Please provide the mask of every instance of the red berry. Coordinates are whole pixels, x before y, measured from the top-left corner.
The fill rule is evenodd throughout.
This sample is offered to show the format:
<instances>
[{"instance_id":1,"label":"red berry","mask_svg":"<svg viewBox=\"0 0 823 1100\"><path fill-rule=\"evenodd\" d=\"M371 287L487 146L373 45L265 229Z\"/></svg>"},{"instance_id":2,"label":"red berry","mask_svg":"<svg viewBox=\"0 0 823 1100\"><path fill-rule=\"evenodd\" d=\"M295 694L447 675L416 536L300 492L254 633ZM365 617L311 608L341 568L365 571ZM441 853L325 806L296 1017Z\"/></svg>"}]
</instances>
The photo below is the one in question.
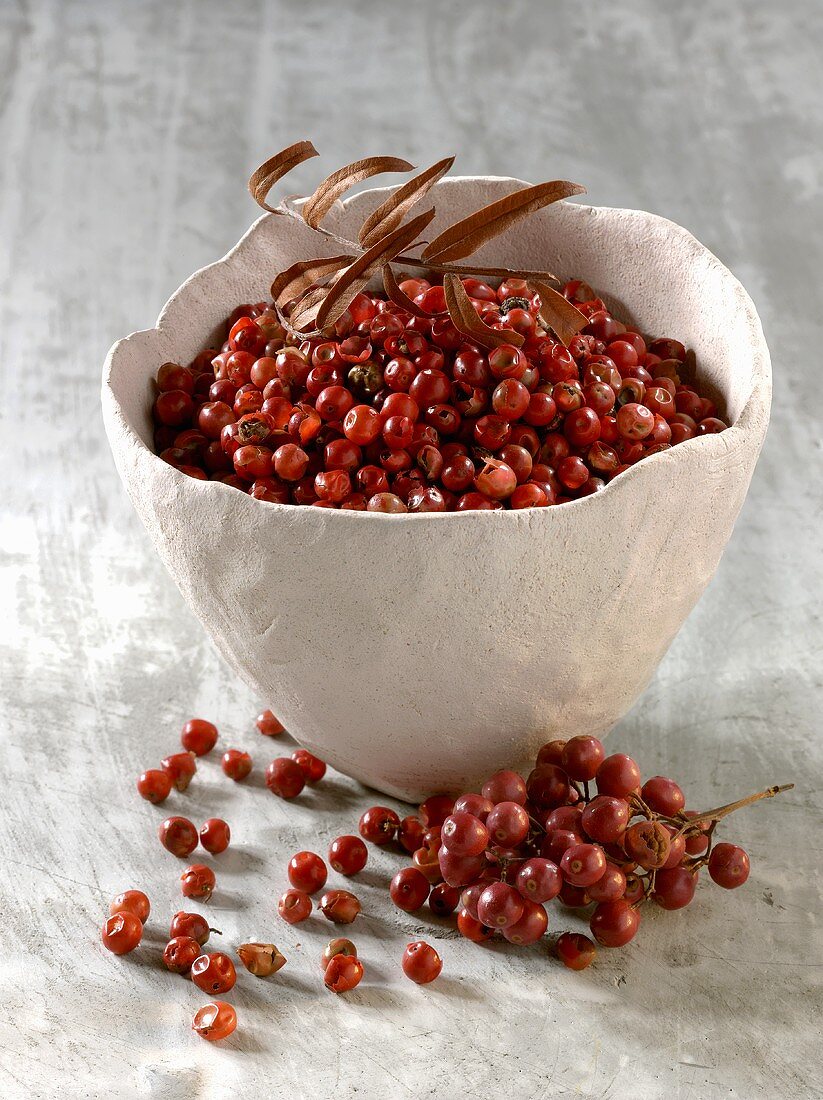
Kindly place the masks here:
<instances>
[{"instance_id":1,"label":"red berry","mask_svg":"<svg viewBox=\"0 0 823 1100\"><path fill-rule=\"evenodd\" d=\"M655 876L654 887L652 896L657 904L665 910L676 910L687 906L693 898L695 892L698 876L696 872L681 866L658 870Z\"/></svg>"},{"instance_id":2,"label":"red berry","mask_svg":"<svg viewBox=\"0 0 823 1100\"><path fill-rule=\"evenodd\" d=\"M298 889L289 889L283 893L278 902L278 912L281 918L291 924L296 924L301 922L309 916L312 910L312 903L310 897L305 891Z\"/></svg>"},{"instance_id":3,"label":"red berry","mask_svg":"<svg viewBox=\"0 0 823 1100\"><path fill-rule=\"evenodd\" d=\"M191 752L198 756L207 755L214 747L218 738L218 731L215 725L205 720L196 718L186 721L181 732L181 743L186 752Z\"/></svg>"},{"instance_id":4,"label":"red berry","mask_svg":"<svg viewBox=\"0 0 823 1100\"><path fill-rule=\"evenodd\" d=\"M479 794L473 793L462 794L455 802L453 809L453 813L464 812L470 814L484 823L494 804L488 799Z\"/></svg>"},{"instance_id":5,"label":"red berry","mask_svg":"<svg viewBox=\"0 0 823 1100\"><path fill-rule=\"evenodd\" d=\"M141 941L143 928L141 920L133 911L125 910L108 917L102 928L102 942L105 948L115 954L120 955L128 953L135 949Z\"/></svg>"},{"instance_id":6,"label":"red berry","mask_svg":"<svg viewBox=\"0 0 823 1100\"><path fill-rule=\"evenodd\" d=\"M605 844L618 842L625 831L630 818L629 804L624 800L610 796L598 795L582 810L581 823L587 834L592 840Z\"/></svg>"},{"instance_id":7,"label":"red berry","mask_svg":"<svg viewBox=\"0 0 823 1100\"><path fill-rule=\"evenodd\" d=\"M291 759L300 767L304 774L306 782L311 785L317 783L324 777L326 770L326 763L305 749L301 748L292 753Z\"/></svg>"},{"instance_id":8,"label":"red berry","mask_svg":"<svg viewBox=\"0 0 823 1100\"><path fill-rule=\"evenodd\" d=\"M535 943L545 934L548 926L548 917L544 906L525 897L523 914L517 922L504 928L503 935L508 942L523 946Z\"/></svg>"},{"instance_id":9,"label":"red berry","mask_svg":"<svg viewBox=\"0 0 823 1100\"><path fill-rule=\"evenodd\" d=\"M140 796L154 804L163 803L172 789L172 781L170 775L165 771L158 769L149 769L141 774L137 782L137 788Z\"/></svg>"},{"instance_id":10,"label":"red berry","mask_svg":"<svg viewBox=\"0 0 823 1100\"><path fill-rule=\"evenodd\" d=\"M216 884L216 877L211 868L201 864L194 864L187 868L180 877L181 883L181 891L183 896L198 899L206 902L210 899Z\"/></svg>"},{"instance_id":11,"label":"red berry","mask_svg":"<svg viewBox=\"0 0 823 1100\"><path fill-rule=\"evenodd\" d=\"M722 841L714 846L709 856L708 867L709 873L714 882L727 889L732 889L744 884L750 874L750 863L748 855L741 847Z\"/></svg>"},{"instance_id":12,"label":"red berry","mask_svg":"<svg viewBox=\"0 0 823 1100\"><path fill-rule=\"evenodd\" d=\"M400 827L400 819L395 811L385 807L377 806L369 808L361 817L359 824L359 832L363 839L380 846L388 844L395 838Z\"/></svg>"},{"instance_id":13,"label":"red berry","mask_svg":"<svg viewBox=\"0 0 823 1100\"><path fill-rule=\"evenodd\" d=\"M480 895L477 907L479 920L488 927L502 929L514 924L522 917L524 909L524 898L511 886L502 882L494 882L485 888Z\"/></svg>"},{"instance_id":14,"label":"red berry","mask_svg":"<svg viewBox=\"0 0 823 1100\"><path fill-rule=\"evenodd\" d=\"M289 758L281 757L274 760L269 764L266 770L266 784L269 790L280 797L286 799L291 799L297 797L305 787L305 775L302 769L296 762Z\"/></svg>"},{"instance_id":15,"label":"red berry","mask_svg":"<svg viewBox=\"0 0 823 1100\"><path fill-rule=\"evenodd\" d=\"M344 955L352 957L357 957L357 949L354 943L350 939L344 938L337 938L330 941L327 945L322 954L320 962L321 968L325 971L332 959L338 955Z\"/></svg>"},{"instance_id":16,"label":"red berry","mask_svg":"<svg viewBox=\"0 0 823 1100\"><path fill-rule=\"evenodd\" d=\"M559 958L567 968L574 970L582 970L588 967L593 962L596 955L596 946L588 937L579 933L565 932L558 938L555 949Z\"/></svg>"},{"instance_id":17,"label":"red berry","mask_svg":"<svg viewBox=\"0 0 823 1100\"><path fill-rule=\"evenodd\" d=\"M230 842L230 827L224 820L216 818L209 818L200 829L200 843L210 854L219 854L226 850Z\"/></svg>"},{"instance_id":18,"label":"red berry","mask_svg":"<svg viewBox=\"0 0 823 1100\"><path fill-rule=\"evenodd\" d=\"M442 882L432 887L428 900L429 907L435 916L444 917L448 916L456 910L461 901L461 890L444 882Z\"/></svg>"},{"instance_id":19,"label":"red berry","mask_svg":"<svg viewBox=\"0 0 823 1100\"><path fill-rule=\"evenodd\" d=\"M207 993L227 993L236 983L236 970L230 957L221 951L205 954L200 954L193 962L191 966L191 979L198 988Z\"/></svg>"},{"instance_id":20,"label":"red berry","mask_svg":"<svg viewBox=\"0 0 823 1100\"><path fill-rule=\"evenodd\" d=\"M221 764L223 772L234 781L240 781L246 778L251 771L253 765L252 758L248 752L235 749L229 749L222 755Z\"/></svg>"},{"instance_id":21,"label":"red berry","mask_svg":"<svg viewBox=\"0 0 823 1100\"><path fill-rule=\"evenodd\" d=\"M588 895L592 901L598 902L619 900L624 897L626 889L626 875L622 870L613 864L607 863L606 869L601 877L587 888Z\"/></svg>"},{"instance_id":22,"label":"red berry","mask_svg":"<svg viewBox=\"0 0 823 1100\"><path fill-rule=\"evenodd\" d=\"M232 1005L223 1001L215 1000L200 1008L193 1016L192 1029L203 1038L210 1041L219 1041L229 1036L235 1031L237 1022L236 1012Z\"/></svg>"},{"instance_id":23,"label":"red berry","mask_svg":"<svg viewBox=\"0 0 823 1100\"><path fill-rule=\"evenodd\" d=\"M419 813L423 826L427 829L437 826L441 826L454 810L454 801L452 797L445 795L436 795L425 800L419 807Z\"/></svg>"},{"instance_id":24,"label":"red berry","mask_svg":"<svg viewBox=\"0 0 823 1100\"><path fill-rule=\"evenodd\" d=\"M407 945L402 958L402 967L406 976L417 984L427 984L435 980L442 971L442 960L433 947L423 941L418 941Z\"/></svg>"},{"instance_id":25,"label":"red berry","mask_svg":"<svg viewBox=\"0 0 823 1100\"><path fill-rule=\"evenodd\" d=\"M150 913L150 903L146 894L139 890L131 889L118 894L112 901L110 905L110 916L122 912L133 912L144 925Z\"/></svg>"},{"instance_id":26,"label":"red berry","mask_svg":"<svg viewBox=\"0 0 823 1100\"><path fill-rule=\"evenodd\" d=\"M601 946L610 947L624 946L634 938L640 923L640 915L638 910L633 908L624 901L600 902L596 907L590 920L590 928L595 939Z\"/></svg>"},{"instance_id":27,"label":"red berry","mask_svg":"<svg viewBox=\"0 0 823 1100\"><path fill-rule=\"evenodd\" d=\"M365 867L368 857L368 849L364 843L358 836L346 835L335 839L330 846L328 856L331 867L339 873L348 876L356 874Z\"/></svg>"},{"instance_id":28,"label":"red berry","mask_svg":"<svg viewBox=\"0 0 823 1100\"><path fill-rule=\"evenodd\" d=\"M525 839L529 831L529 816L523 806L515 802L498 802L487 816L485 828L481 823L481 827L495 844L510 848L518 847ZM449 843L445 835L444 840Z\"/></svg>"},{"instance_id":29,"label":"red berry","mask_svg":"<svg viewBox=\"0 0 823 1100\"><path fill-rule=\"evenodd\" d=\"M606 856L600 845L581 843L572 845L564 851L560 863L560 869L566 882L573 886L580 887L587 887L598 881L606 871Z\"/></svg>"},{"instance_id":30,"label":"red berry","mask_svg":"<svg viewBox=\"0 0 823 1100\"><path fill-rule=\"evenodd\" d=\"M482 789L482 796L494 804L501 802L510 801L524 806L527 800L527 792L526 783L522 776L510 770L500 770L487 780Z\"/></svg>"},{"instance_id":31,"label":"red berry","mask_svg":"<svg viewBox=\"0 0 823 1100\"><path fill-rule=\"evenodd\" d=\"M259 732L267 736L276 736L284 732L284 726L275 716L271 710L265 710L257 716L256 723Z\"/></svg>"},{"instance_id":32,"label":"red berry","mask_svg":"<svg viewBox=\"0 0 823 1100\"><path fill-rule=\"evenodd\" d=\"M655 776L646 781L641 790L641 796L652 811L670 817L685 809L685 797L679 785L669 778L661 776Z\"/></svg>"},{"instance_id":33,"label":"red berry","mask_svg":"<svg viewBox=\"0 0 823 1100\"><path fill-rule=\"evenodd\" d=\"M522 864L515 877L514 884L519 893L525 898L540 904L550 901L558 895L562 886L562 878L558 866L550 860L540 857L533 857Z\"/></svg>"},{"instance_id":34,"label":"red berry","mask_svg":"<svg viewBox=\"0 0 823 1100\"><path fill-rule=\"evenodd\" d=\"M188 936L176 936L169 940L163 952L163 962L167 969L173 973L184 974L189 972L194 961L202 954L200 945L196 939Z\"/></svg>"},{"instance_id":35,"label":"red berry","mask_svg":"<svg viewBox=\"0 0 823 1100\"><path fill-rule=\"evenodd\" d=\"M423 845L423 837L425 830L422 824L417 817L410 815L402 819L397 835L397 838L401 846L407 853L412 854Z\"/></svg>"},{"instance_id":36,"label":"red berry","mask_svg":"<svg viewBox=\"0 0 823 1100\"><path fill-rule=\"evenodd\" d=\"M643 820L630 825L624 834L623 846L627 856L646 870L662 868L667 861L671 850L671 838L669 832L661 822Z\"/></svg>"},{"instance_id":37,"label":"red berry","mask_svg":"<svg viewBox=\"0 0 823 1100\"><path fill-rule=\"evenodd\" d=\"M328 878L326 864L319 855L309 851L301 851L293 856L289 862L287 871L289 879L293 887L308 894L312 894L324 886Z\"/></svg>"},{"instance_id":38,"label":"red berry","mask_svg":"<svg viewBox=\"0 0 823 1100\"><path fill-rule=\"evenodd\" d=\"M360 902L350 891L335 889L325 893L321 898L318 908L329 921L340 924L348 924L353 922L361 910Z\"/></svg>"},{"instance_id":39,"label":"red berry","mask_svg":"<svg viewBox=\"0 0 823 1100\"><path fill-rule=\"evenodd\" d=\"M598 739L590 736L576 736L567 741L562 751L561 758L562 767L571 779L582 781L588 781L594 778L605 757L603 745Z\"/></svg>"},{"instance_id":40,"label":"red berry","mask_svg":"<svg viewBox=\"0 0 823 1100\"><path fill-rule=\"evenodd\" d=\"M399 908L407 912L413 912L421 908L427 899L430 891L430 883L422 872L414 867L406 867L397 872L391 880L389 892L393 902Z\"/></svg>"},{"instance_id":41,"label":"red berry","mask_svg":"<svg viewBox=\"0 0 823 1100\"><path fill-rule=\"evenodd\" d=\"M335 993L347 992L355 988L363 978L364 966L357 956L343 953L338 953L331 958L324 972L324 985L331 991Z\"/></svg>"},{"instance_id":42,"label":"red berry","mask_svg":"<svg viewBox=\"0 0 823 1100\"><path fill-rule=\"evenodd\" d=\"M441 835L443 843L447 846L448 850L458 856L477 856L485 850L489 842L489 831L480 820L469 813L458 811L445 819L442 825ZM515 805L510 803L500 805Z\"/></svg>"},{"instance_id":43,"label":"red berry","mask_svg":"<svg viewBox=\"0 0 823 1100\"><path fill-rule=\"evenodd\" d=\"M197 847L198 839L197 829L191 821L183 817L175 816L169 818L162 822L158 829L159 838L164 847L173 854L181 858L185 858Z\"/></svg>"},{"instance_id":44,"label":"red berry","mask_svg":"<svg viewBox=\"0 0 823 1100\"><path fill-rule=\"evenodd\" d=\"M169 755L161 761L161 767L168 775L174 787L180 791L186 790L196 770L195 755L188 751Z\"/></svg>"},{"instance_id":45,"label":"red berry","mask_svg":"<svg viewBox=\"0 0 823 1100\"><path fill-rule=\"evenodd\" d=\"M626 799L640 788L640 770L632 758L624 754L613 754L605 759L600 765L596 774L597 789L600 794Z\"/></svg>"},{"instance_id":46,"label":"red berry","mask_svg":"<svg viewBox=\"0 0 823 1100\"><path fill-rule=\"evenodd\" d=\"M201 945L208 941L211 930L205 918L201 914L178 911L172 919L169 934L170 938L181 937L193 938Z\"/></svg>"}]
</instances>

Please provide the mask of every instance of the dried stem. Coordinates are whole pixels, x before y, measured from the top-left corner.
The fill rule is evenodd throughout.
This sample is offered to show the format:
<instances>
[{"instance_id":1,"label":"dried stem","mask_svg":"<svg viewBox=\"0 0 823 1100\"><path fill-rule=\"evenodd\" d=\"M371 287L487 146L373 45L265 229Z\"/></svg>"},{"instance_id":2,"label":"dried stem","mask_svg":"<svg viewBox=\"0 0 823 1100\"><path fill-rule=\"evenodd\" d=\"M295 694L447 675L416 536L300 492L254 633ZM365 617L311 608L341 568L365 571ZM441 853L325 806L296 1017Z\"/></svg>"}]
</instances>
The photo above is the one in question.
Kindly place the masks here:
<instances>
[{"instance_id":1,"label":"dried stem","mask_svg":"<svg viewBox=\"0 0 823 1100\"><path fill-rule=\"evenodd\" d=\"M771 798L779 794L794 788L794 783L780 786L773 786L744 798L691 817L686 825L681 828L680 833L684 832L692 826L705 821L716 822L739 809L767 798Z\"/></svg>"}]
</instances>

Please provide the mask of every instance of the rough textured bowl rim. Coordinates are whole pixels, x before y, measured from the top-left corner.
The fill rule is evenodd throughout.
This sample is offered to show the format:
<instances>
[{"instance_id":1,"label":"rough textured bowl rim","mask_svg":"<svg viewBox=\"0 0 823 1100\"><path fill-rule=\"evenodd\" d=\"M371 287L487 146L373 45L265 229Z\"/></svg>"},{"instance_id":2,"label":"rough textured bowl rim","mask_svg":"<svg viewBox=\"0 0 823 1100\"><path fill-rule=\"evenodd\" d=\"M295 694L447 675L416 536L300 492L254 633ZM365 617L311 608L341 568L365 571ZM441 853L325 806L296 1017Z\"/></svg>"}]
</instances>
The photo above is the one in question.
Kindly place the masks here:
<instances>
[{"instance_id":1,"label":"rough textured bowl rim","mask_svg":"<svg viewBox=\"0 0 823 1100\"><path fill-rule=\"evenodd\" d=\"M603 495L629 492L639 468L650 463L676 462L685 449L701 448L705 459L727 452L763 417L768 419L771 397L771 360L759 316L751 297L734 274L688 230L667 218L644 210L564 202L556 204L568 210L578 211L581 218L587 215L614 215L622 224L653 225L665 230L668 237L677 239L685 254L714 264L723 270L729 288L746 320L751 361L751 391L738 415L725 431L684 441L668 450L648 456L612 480L599 492L563 503L562 508L595 508ZM103 395L109 411L125 430L132 444L145 451L159 464L163 461L146 443L125 415L112 383L114 363L120 348L130 341L173 326L177 308L183 308L192 290L213 271L241 259L262 225L282 214L264 213L251 224L234 246L218 259L196 270L173 293L163 306L154 327L135 331L115 342L109 350L103 370ZM487 512L429 512L392 514L354 510L328 509L335 514L332 522L431 523L471 519L481 515L485 523L497 516L495 522L515 522L521 510L504 509ZM167 471L204 491L236 493L236 489L217 481L200 482L164 463ZM528 187L526 182L511 177L489 176L454 176L445 181L452 185L472 181L516 183ZM367 196L374 196L378 201L396 188L366 188L335 205L343 209ZM265 501L249 497L252 507L272 509L276 512L290 512L303 506ZM540 522L550 523L558 506L529 509ZM613 288L601 288L607 297Z\"/></svg>"}]
</instances>

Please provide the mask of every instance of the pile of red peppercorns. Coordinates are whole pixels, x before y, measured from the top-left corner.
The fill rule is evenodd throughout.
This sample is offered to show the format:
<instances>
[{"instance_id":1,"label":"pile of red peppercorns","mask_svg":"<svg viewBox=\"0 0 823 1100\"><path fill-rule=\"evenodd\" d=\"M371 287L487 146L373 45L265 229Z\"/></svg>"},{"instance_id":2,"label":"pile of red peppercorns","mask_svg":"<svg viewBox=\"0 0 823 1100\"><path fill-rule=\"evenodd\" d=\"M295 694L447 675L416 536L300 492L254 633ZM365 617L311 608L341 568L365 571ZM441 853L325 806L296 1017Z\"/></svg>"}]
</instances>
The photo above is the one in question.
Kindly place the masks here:
<instances>
[{"instance_id":1,"label":"pile of red peppercorns","mask_svg":"<svg viewBox=\"0 0 823 1100\"><path fill-rule=\"evenodd\" d=\"M632 940L639 929L641 905L649 900L670 911L690 904L702 867L718 885L731 889L746 882L750 861L742 847L713 841L716 823L734 810L789 788L773 788L704 813L687 810L683 790L671 779L657 775L643 782L636 762L622 753L606 757L602 742L591 736L544 744L528 777L506 770L493 774L477 793L431 796L420 805L418 813L401 818L391 807L373 806L361 815L357 832L332 839L326 860L311 850L296 853L287 864L289 887L280 898L276 910L287 924L300 924L314 912L313 895L323 891L316 910L331 923L351 925L362 912L361 902L351 890L327 887L329 868L350 880L362 871L370 858L367 843L411 855L412 865L399 869L387 886L392 902L404 912L418 912L425 904L438 919L456 916L457 929L467 939L482 944L499 933L507 942L523 946L536 943L549 931L548 901L588 915L591 937L567 930L551 937L551 952L574 971L591 965L598 946L619 948ZM214 930L202 914L180 911L172 917L162 963L173 973L189 975L195 987L212 996L228 994L238 978L233 960L226 952L202 950ZM196 772L196 758L210 754L219 737L214 724L193 718L183 726L180 751L138 777L138 792L151 803L163 802L174 788L185 791ZM139 945L151 905L145 892L131 888L115 897L102 930L102 944L115 955L127 954ZM176 857L188 859L199 843L210 855L220 855L230 844L230 828L224 820L211 817L199 831L187 817L171 816L158 829L161 844ZM324 777L326 764L303 748L274 760L266 770L266 785L275 795L290 800ZM351 992L364 977L364 965L351 938L331 939L320 958L326 988L335 993ZM406 976L421 986L436 980L443 967L439 953L425 940L407 944L400 963ZM192 1027L202 1037L215 1041L229 1036L237 1026L236 1010L227 1001L213 1000L196 1011ZM249 974L269 978L288 961L272 942L245 942L235 952ZM213 868L193 863L180 876L182 896L206 904L217 886ZM254 768L250 754L232 748L222 754L222 770L229 778L242 782ZM257 717L257 729L267 737L284 733L283 726L268 709Z\"/></svg>"},{"instance_id":2,"label":"pile of red peppercorns","mask_svg":"<svg viewBox=\"0 0 823 1100\"><path fill-rule=\"evenodd\" d=\"M541 324L539 295L522 279L507 278L496 288L473 277L461 280L481 320L492 329L515 331L525 339L521 348L505 343L488 351L471 342L451 323L441 285L410 276L399 287L426 316L414 316L380 294L358 293L335 326L333 337L299 339L286 333L271 302L241 305L231 315L222 347L205 349L188 366L165 362L158 371L154 406L155 444L160 457L191 477L221 481L264 501L386 513L433 512L536 507L565 503L601 490L610 480L645 457L695 437L724 430L713 400L699 394L684 344L669 338L650 339L614 318L592 288L577 279L566 284L563 293L588 318L588 325L565 346Z\"/></svg>"}]
</instances>

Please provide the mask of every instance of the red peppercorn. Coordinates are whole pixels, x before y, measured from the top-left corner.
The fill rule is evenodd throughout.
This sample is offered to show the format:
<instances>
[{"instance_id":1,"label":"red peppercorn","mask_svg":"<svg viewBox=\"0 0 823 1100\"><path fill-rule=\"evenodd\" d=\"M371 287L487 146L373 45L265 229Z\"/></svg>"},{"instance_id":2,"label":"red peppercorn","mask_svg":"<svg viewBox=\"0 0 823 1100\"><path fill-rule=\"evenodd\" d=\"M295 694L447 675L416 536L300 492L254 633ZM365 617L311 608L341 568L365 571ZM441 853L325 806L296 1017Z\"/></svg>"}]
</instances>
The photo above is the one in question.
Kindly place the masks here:
<instances>
[{"instance_id":1,"label":"red peppercorn","mask_svg":"<svg viewBox=\"0 0 823 1100\"><path fill-rule=\"evenodd\" d=\"M141 774L137 782L137 790L143 798L154 804L162 803L168 796L172 788L172 781L170 775L165 771L158 769L149 769Z\"/></svg>"},{"instance_id":2,"label":"red peppercorn","mask_svg":"<svg viewBox=\"0 0 823 1100\"><path fill-rule=\"evenodd\" d=\"M163 962L167 969L174 973L184 974L189 972L194 961L201 956L201 945L194 938L186 936L177 936L169 940L163 952Z\"/></svg>"},{"instance_id":3,"label":"red peppercorn","mask_svg":"<svg viewBox=\"0 0 823 1100\"><path fill-rule=\"evenodd\" d=\"M179 910L172 919L169 934L171 939L178 937L193 938L201 945L207 943L211 930L204 916Z\"/></svg>"},{"instance_id":4,"label":"red peppercorn","mask_svg":"<svg viewBox=\"0 0 823 1100\"><path fill-rule=\"evenodd\" d=\"M161 761L161 767L168 774L173 786L180 791L186 790L196 770L195 755L191 752L182 752L169 755Z\"/></svg>"},{"instance_id":5,"label":"red peppercorn","mask_svg":"<svg viewBox=\"0 0 823 1100\"><path fill-rule=\"evenodd\" d=\"M235 781L240 781L246 778L252 769L253 763L250 754L244 751L233 749L229 749L224 754L221 761L221 766L223 771L227 776Z\"/></svg>"},{"instance_id":6,"label":"red peppercorn","mask_svg":"<svg viewBox=\"0 0 823 1100\"><path fill-rule=\"evenodd\" d=\"M280 797L286 799L296 798L302 791L306 783L305 774L300 766L294 760L284 757L274 759L266 768L266 784L269 790Z\"/></svg>"},{"instance_id":7,"label":"red peppercorn","mask_svg":"<svg viewBox=\"0 0 823 1100\"><path fill-rule=\"evenodd\" d=\"M199 955L193 962L191 966L191 980L198 988L207 993L225 993L232 989L236 981L236 970L230 957L223 952L214 952Z\"/></svg>"},{"instance_id":8,"label":"red peppercorn","mask_svg":"<svg viewBox=\"0 0 823 1100\"><path fill-rule=\"evenodd\" d=\"M308 894L312 894L323 887L327 880L327 868L321 857L313 852L302 851L292 857L288 865L288 877L293 887Z\"/></svg>"},{"instance_id":9,"label":"red peppercorn","mask_svg":"<svg viewBox=\"0 0 823 1100\"><path fill-rule=\"evenodd\" d=\"M201 828L199 836L201 845L212 854L219 854L226 850L230 842L230 827L224 820L210 817Z\"/></svg>"},{"instance_id":10,"label":"red peppercorn","mask_svg":"<svg viewBox=\"0 0 823 1100\"><path fill-rule=\"evenodd\" d=\"M350 991L356 987L362 979L364 971L363 965L358 957L342 953L338 953L331 958L324 972L324 984L331 991L337 994Z\"/></svg>"},{"instance_id":11,"label":"red peppercorn","mask_svg":"<svg viewBox=\"0 0 823 1100\"><path fill-rule=\"evenodd\" d=\"M292 760L297 763L303 772L307 783L314 784L320 781L326 773L326 764L321 760L305 749L299 749L292 753Z\"/></svg>"},{"instance_id":12,"label":"red peppercorn","mask_svg":"<svg viewBox=\"0 0 823 1100\"><path fill-rule=\"evenodd\" d=\"M133 912L144 925L150 913L150 902L146 894L139 890L131 889L118 894L112 901L110 905L110 916L122 912Z\"/></svg>"},{"instance_id":13,"label":"red peppercorn","mask_svg":"<svg viewBox=\"0 0 823 1100\"><path fill-rule=\"evenodd\" d=\"M309 895L304 891L296 888L287 890L280 898L278 904L278 912L282 919L291 924L295 924L303 921L310 915L312 908L312 903Z\"/></svg>"},{"instance_id":14,"label":"red peppercorn","mask_svg":"<svg viewBox=\"0 0 823 1100\"><path fill-rule=\"evenodd\" d=\"M396 812L386 807L376 806L366 811L360 818L359 831L362 838L377 845L385 845L391 842L396 836L400 826L400 819Z\"/></svg>"},{"instance_id":15,"label":"red peppercorn","mask_svg":"<svg viewBox=\"0 0 823 1100\"><path fill-rule=\"evenodd\" d=\"M256 724L259 731L266 736L276 736L284 732L284 726L276 717L271 710L265 710L259 714L256 720Z\"/></svg>"},{"instance_id":16,"label":"red peppercorn","mask_svg":"<svg viewBox=\"0 0 823 1100\"><path fill-rule=\"evenodd\" d=\"M397 907L409 913L420 909L427 900L430 890L430 883L423 873L415 867L406 867L396 873L391 881L389 890L392 900Z\"/></svg>"},{"instance_id":17,"label":"red peppercorn","mask_svg":"<svg viewBox=\"0 0 823 1100\"><path fill-rule=\"evenodd\" d=\"M159 838L164 847L173 854L181 858L185 858L196 848L198 841L198 834L196 828L192 822L184 817L176 816L169 818L162 822L158 829Z\"/></svg>"},{"instance_id":18,"label":"red peppercorn","mask_svg":"<svg viewBox=\"0 0 823 1100\"><path fill-rule=\"evenodd\" d=\"M206 902L210 899L216 884L216 878L211 868L201 864L193 864L184 871L180 878L181 884L181 891L184 897L195 898Z\"/></svg>"},{"instance_id":19,"label":"red peppercorn","mask_svg":"<svg viewBox=\"0 0 823 1100\"><path fill-rule=\"evenodd\" d=\"M348 876L356 874L365 867L368 857L368 850L362 839L356 836L347 835L336 838L329 847L329 862L333 869L339 873Z\"/></svg>"},{"instance_id":20,"label":"red peppercorn","mask_svg":"<svg viewBox=\"0 0 823 1100\"><path fill-rule=\"evenodd\" d=\"M203 1038L209 1041L219 1041L229 1036L235 1031L237 1023L236 1011L229 1003L219 1000L215 1000L200 1008L193 1016L192 1029Z\"/></svg>"},{"instance_id":21,"label":"red peppercorn","mask_svg":"<svg viewBox=\"0 0 823 1100\"><path fill-rule=\"evenodd\" d=\"M402 967L405 975L417 984L427 984L435 980L442 971L442 960L433 947L423 941L417 941L406 946L402 959Z\"/></svg>"},{"instance_id":22,"label":"red peppercorn","mask_svg":"<svg viewBox=\"0 0 823 1100\"><path fill-rule=\"evenodd\" d=\"M105 948L115 954L120 955L128 953L135 949L141 941L143 928L142 922L135 913L127 910L119 912L107 918L102 929L102 942Z\"/></svg>"},{"instance_id":23,"label":"red peppercorn","mask_svg":"<svg viewBox=\"0 0 823 1100\"><path fill-rule=\"evenodd\" d=\"M218 730L212 723L202 719L194 718L186 722L181 732L181 743L184 749L198 757L208 754L214 747L218 738Z\"/></svg>"},{"instance_id":24,"label":"red peppercorn","mask_svg":"<svg viewBox=\"0 0 823 1100\"><path fill-rule=\"evenodd\" d=\"M352 923L361 911L361 904L354 894L345 890L336 889L327 892L321 898L318 908L329 921L340 924Z\"/></svg>"}]
</instances>

